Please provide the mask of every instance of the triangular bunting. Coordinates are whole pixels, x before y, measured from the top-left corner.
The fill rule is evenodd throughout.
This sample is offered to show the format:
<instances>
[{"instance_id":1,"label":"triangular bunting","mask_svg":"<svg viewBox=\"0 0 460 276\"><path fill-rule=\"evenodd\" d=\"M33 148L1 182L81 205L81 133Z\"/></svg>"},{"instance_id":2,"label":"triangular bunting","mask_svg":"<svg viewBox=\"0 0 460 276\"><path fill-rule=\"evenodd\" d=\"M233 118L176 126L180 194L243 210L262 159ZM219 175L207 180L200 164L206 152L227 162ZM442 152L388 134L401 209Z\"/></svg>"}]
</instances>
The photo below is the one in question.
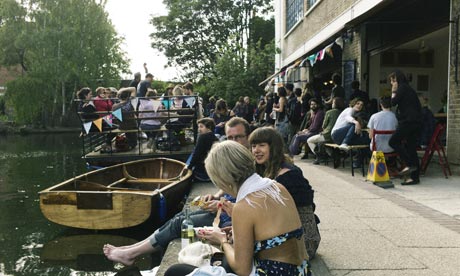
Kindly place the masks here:
<instances>
[{"instance_id":1,"label":"triangular bunting","mask_svg":"<svg viewBox=\"0 0 460 276\"><path fill-rule=\"evenodd\" d=\"M92 125L92 122L88 122L83 124L86 134L88 134L90 129Z\"/></svg>"},{"instance_id":2,"label":"triangular bunting","mask_svg":"<svg viewBox=\"0 0 460 276\"><path fill-rule=\"evenodd\" d=\"M310 62L311 66L313 66L316 62L316 54L313 54L309 56L308 59Z\"/></svg>"},{"instance_id":3,"label":"triangular bunting","mask_svg":"<svg viewBox=\"0 0 460 276\"><path fill-rule=\"evenodd\" d=\"M324 50L326 54L332 58L334 57L332 49L332 47L334 43L334 42L330 44L331 45L326 46Z\"/></svg>"},{"instance_id":4,"label":"triangular bunting","mask_svg":"<svg viewBox=\"0 0 460 276\"><path fill-rule=\"evenodd\" d=\"M317 61L322 61L324 59L324 55L325 53L324 49L320 51L317 53Z\"/></svg>"},{"instance_id":5,"label":"triangular bunting","mask_svg":"<svg viewBox=\"0 0 460 276\"><path fill-rule=\"evenodd\" d=\"M188 107L192 108L194 106L195 102L195 98L193 97L187 97L186 99L185 97L186 104L187 102Z\"/></svg>"},{"instance_id":6,"label":"triangular bunting","mask_svg":"<svg viewBox=\"0 0 460 276\"><path fill-rule=\"evenodd\" d=\"M112 114L109 114L103 117L103 118L106 123L110 126L112 126Z\"/></svg>"},{"instance_id":7,"label":"triangular bunting","mask_svg":"<svg viewBox=\"0 0 460 276\"><path fill-rule=\"evenodd\" d=\"M93 121L93 124L98 128L101 133L102 131L102 118L100 118L98 119Z\"/></svg>"},{"instance_id":8,"label":"triangular bunting","mask_svg":"<svg viewBox=\"0 0 460 276\"><path fill-rule=\"evenodd\" d=\"M116 117L119 121L123 121L122 115L121 108L118 109L112 112L112 115Z\"/></svg>"},{"instance_id":9,"label":"triangular bunting","mask_svg":"<svg viewBox=\"0 0 460 276\"><path fill-rule=\"evenodd\" d=\"M343 41L342 37L338 37L335 41L335 43L343 49Z\"/></svg>"},{"instance_id":10,"label":"triangular bunting","mask_svg":"<svg viewBox=\"0 0 460 276\"><path fill-rule=\"evenodd\" d=\"M305 67L307 60L308 62L308 57L303 60L301 62L299 66L301 67Z\"/></svg>"},{"instance_id":11,"label":"triangular bunting","mask_svg":"<svg viewBox=\"0 0 460 276\"><path fill-rule=\"evenodd\" d=\"M137 97L132 99L131 98L131 103L134 108L137 109L138 104L139 100Z\"/></svg>"},{"instance_id":12,"label":"triangular bunting","mask_svg":"<svg viewBox=\"0 0 460 276\"><path fill-rule=\"evenodd\" d=\"M161 101L153 100L152 101L153 109L156 113L161 105Z\"/></svg>"}]
</instances>

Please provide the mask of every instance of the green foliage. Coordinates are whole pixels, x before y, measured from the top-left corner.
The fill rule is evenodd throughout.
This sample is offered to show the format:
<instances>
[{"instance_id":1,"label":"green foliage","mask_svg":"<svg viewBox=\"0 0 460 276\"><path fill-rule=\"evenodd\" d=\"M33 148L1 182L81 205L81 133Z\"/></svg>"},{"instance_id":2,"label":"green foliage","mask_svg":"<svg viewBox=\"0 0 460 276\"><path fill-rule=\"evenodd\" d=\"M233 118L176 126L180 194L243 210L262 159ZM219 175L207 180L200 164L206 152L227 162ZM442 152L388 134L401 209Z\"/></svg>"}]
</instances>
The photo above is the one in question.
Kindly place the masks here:
<instances>
[{"instance_id":1,"label":"green foliage","mask_svg":"<svg viewBox=\"0 0 460 276\"><path fill-rule=\"evenodd\" d=\"M252 99L257 98L264 93L263 88L257 85L260 81L266 78L267 74L270 74L273 70L274 59L276 51L273 39L272 42L262 47L260 40L256 45L251 45L247 51L248 61L247 65L239 59L238 55L231 51L227 51L222 57L218 59L215 68L215 75L207 81L205 87L208 95L216 95L225 99L232 106L237 100L239 96L248 96Z\"/></svg>"},{"instance_id":2,"label":"green foliage","mask_svg":"<svg viewBox=\"0 0 460 276\"><path fill-rule=\"evenodd\" d=\"M31 123L37 120L42 121L49 118L57 118L62 120L67 114L70 108L70 103L75 91L81 87L88 86L95 88L102 79L105 85L118 86L119 74L128 72L128 61L125 54L121 49L122 39L117 34L104 9L105 1L89 0L31 0L22 2L24 6L20 5L13 0L3 0L0 5L0 46L9 45L6 51L0 52L0 65L20 64L26 72L24 77L16 82L7 84L7 93L16 111L16 120L23 123ZM22 110L22 106L29 106L32 102L38 106L30 109L30 114ZM40 101L30 100L30 90L40 96ZM32 88L25 84L33 84Z\"/></svg>"},{"instance_id":3,"label":"green foliage","mask_svg":"<svg viewBox=\"0 0 460 276\"><path fill-rule=\"evenodd\" d=\"M237 52L244 49L249 36L249 25L254 14L270 9L269 0L241 0L237 1L231 0L163 0L169 11L168 15L155 17L151 21L155 28L155 32L151 34L153 47L163 51L168 59L168 66L179 66L187 72L186 78L198 79L212 73L217 60L224 52L227 45L241 56L243 52Z\"/></svg>"},{"instance_id":4,"label":"green foliage","mask_svg":"<svg viewBox=\"0 0 460 276\"><path fill-rule=\"evenodd\" d=\"M7 104L14 106L14 114L15 118L21 118L20 122L27 123L31 123L39 126L41 122L45 120L47 116L46 107L52 105L53 99L45 93L41 93L47 88L47 83L40 79L34 78L18 78L18 79L8 83L8 91L14 91L14 93L7 93L6 100Z\"/></svg>"}]
</instances>

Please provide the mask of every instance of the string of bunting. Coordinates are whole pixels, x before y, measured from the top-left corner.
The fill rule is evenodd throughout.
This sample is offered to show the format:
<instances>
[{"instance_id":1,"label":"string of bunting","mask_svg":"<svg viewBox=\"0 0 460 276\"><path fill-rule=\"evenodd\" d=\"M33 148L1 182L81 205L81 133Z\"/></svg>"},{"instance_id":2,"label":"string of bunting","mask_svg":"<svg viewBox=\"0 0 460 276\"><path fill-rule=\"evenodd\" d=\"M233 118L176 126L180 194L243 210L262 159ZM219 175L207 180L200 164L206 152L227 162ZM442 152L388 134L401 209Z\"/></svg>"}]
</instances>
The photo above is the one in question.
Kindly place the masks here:
<instances>
[{"instance_id":1,"label":"string of bunting","mask_svg":"<svg viewBox=\"0 0 460 276\"><path fill-rule=\"evenodd\" d=\"M112 114L109 114L95 120L89 122L83 123L84 131L85 129L86 134L88 134L93 124L95 125L100 132L102 132L102 124L103 120L110 126L114 125L113 124L113 117L117 118L119 121L123 121L123 117L122 115L121 108L118 109L113 111L112 110ZM157 101L159 100L152 100L153 110L155 112L157 112L160 106L166 102L169 107L170 103L168 100ZM194 97L187 97L184 99L187 104L189 108L191 108L195 105L195 101L196 101ZM135 108L138 104L138 98L131 99L131 103Z\"/></svg>"},{"instance_id":2,"label":"string of bunting","mask_svg":"<svg viewBox=\"0 0 460 276\"><path fill-rule=\"evenodd\" d=\"M102 124L103 120L110 126L112 126L113 122L113 117L117 118L118 120L123 121L122 115L121 108L118 109L113 111L112 114L109 114L95 120L89 122L83 123L84 131L85 129L86 134L88 134L90 130L92 125L94 124L101 133L102 131Z\"/></svg>"}]
</instances>

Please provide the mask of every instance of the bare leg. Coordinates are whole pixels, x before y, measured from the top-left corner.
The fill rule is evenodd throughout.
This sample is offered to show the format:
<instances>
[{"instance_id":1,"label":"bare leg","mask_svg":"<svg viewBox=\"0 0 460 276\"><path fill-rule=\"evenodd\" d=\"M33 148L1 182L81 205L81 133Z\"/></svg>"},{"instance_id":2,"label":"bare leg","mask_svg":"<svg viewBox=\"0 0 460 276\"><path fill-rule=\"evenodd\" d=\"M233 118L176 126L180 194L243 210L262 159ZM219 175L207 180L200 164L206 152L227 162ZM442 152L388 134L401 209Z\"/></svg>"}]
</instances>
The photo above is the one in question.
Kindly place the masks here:
<instances>
[{"instance_id":1,"label":"bare leg","mask_svg":"<svg viewBox=\"0 0 460 276\"><path fill-rule=\"evenodd\" d=\"M104 245L104 249L107 246L116 248L121 249L128 249L134 247L140 246L142 244L146 242L150 242L151 239L156 232L154 232L154 233L145 239L136 243L129 245L122 246L116 247L112 245L108 244Z\"/></svg>"},{"instance_id":2,"label":"bare leg","mask_svg":"<svg viewBox=\"0 0 460 276\"><path fill-rule=\"evenodd\" d=\"M117 247L108 244L103 247L103 251L105 255L108 259L112 261L121 263L125 265L132 265L137 257L141 255L154 252L155 248L151 245L149 240L147 239L126 248Z\"/></svg>"}]
</instances>

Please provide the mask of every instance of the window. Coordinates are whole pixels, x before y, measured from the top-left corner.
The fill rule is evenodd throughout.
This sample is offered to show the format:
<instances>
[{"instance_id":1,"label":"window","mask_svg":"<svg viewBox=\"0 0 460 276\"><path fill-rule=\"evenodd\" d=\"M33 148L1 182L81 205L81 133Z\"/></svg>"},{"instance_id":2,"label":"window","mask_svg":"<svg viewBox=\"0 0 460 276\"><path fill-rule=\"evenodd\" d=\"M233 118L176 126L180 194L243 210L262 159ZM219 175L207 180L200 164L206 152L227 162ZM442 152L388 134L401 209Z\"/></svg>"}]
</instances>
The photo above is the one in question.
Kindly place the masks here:
<instances>
[{"instance_id":1,"label":"window","mask_svg":"<svg viewBox=\"0 0 460 276\"><path fill-rule=\"evenodd\" d=\"M308 10L313 7L313 5L319 0L306 0L307 4L307 10Z\"/></svg>"},{"instance_id":2,"label":"window","mask_svg":"<svg viewBox=\"0 0 460 276\"><path fill-rule=\"evenodd\" d=\"M288 32L303 16L303 6L304 0L286 0L287 13L286 14L286 32ZM311 1L313 0L309 0L307 1Z\"/></svg>"}]
</instances>

